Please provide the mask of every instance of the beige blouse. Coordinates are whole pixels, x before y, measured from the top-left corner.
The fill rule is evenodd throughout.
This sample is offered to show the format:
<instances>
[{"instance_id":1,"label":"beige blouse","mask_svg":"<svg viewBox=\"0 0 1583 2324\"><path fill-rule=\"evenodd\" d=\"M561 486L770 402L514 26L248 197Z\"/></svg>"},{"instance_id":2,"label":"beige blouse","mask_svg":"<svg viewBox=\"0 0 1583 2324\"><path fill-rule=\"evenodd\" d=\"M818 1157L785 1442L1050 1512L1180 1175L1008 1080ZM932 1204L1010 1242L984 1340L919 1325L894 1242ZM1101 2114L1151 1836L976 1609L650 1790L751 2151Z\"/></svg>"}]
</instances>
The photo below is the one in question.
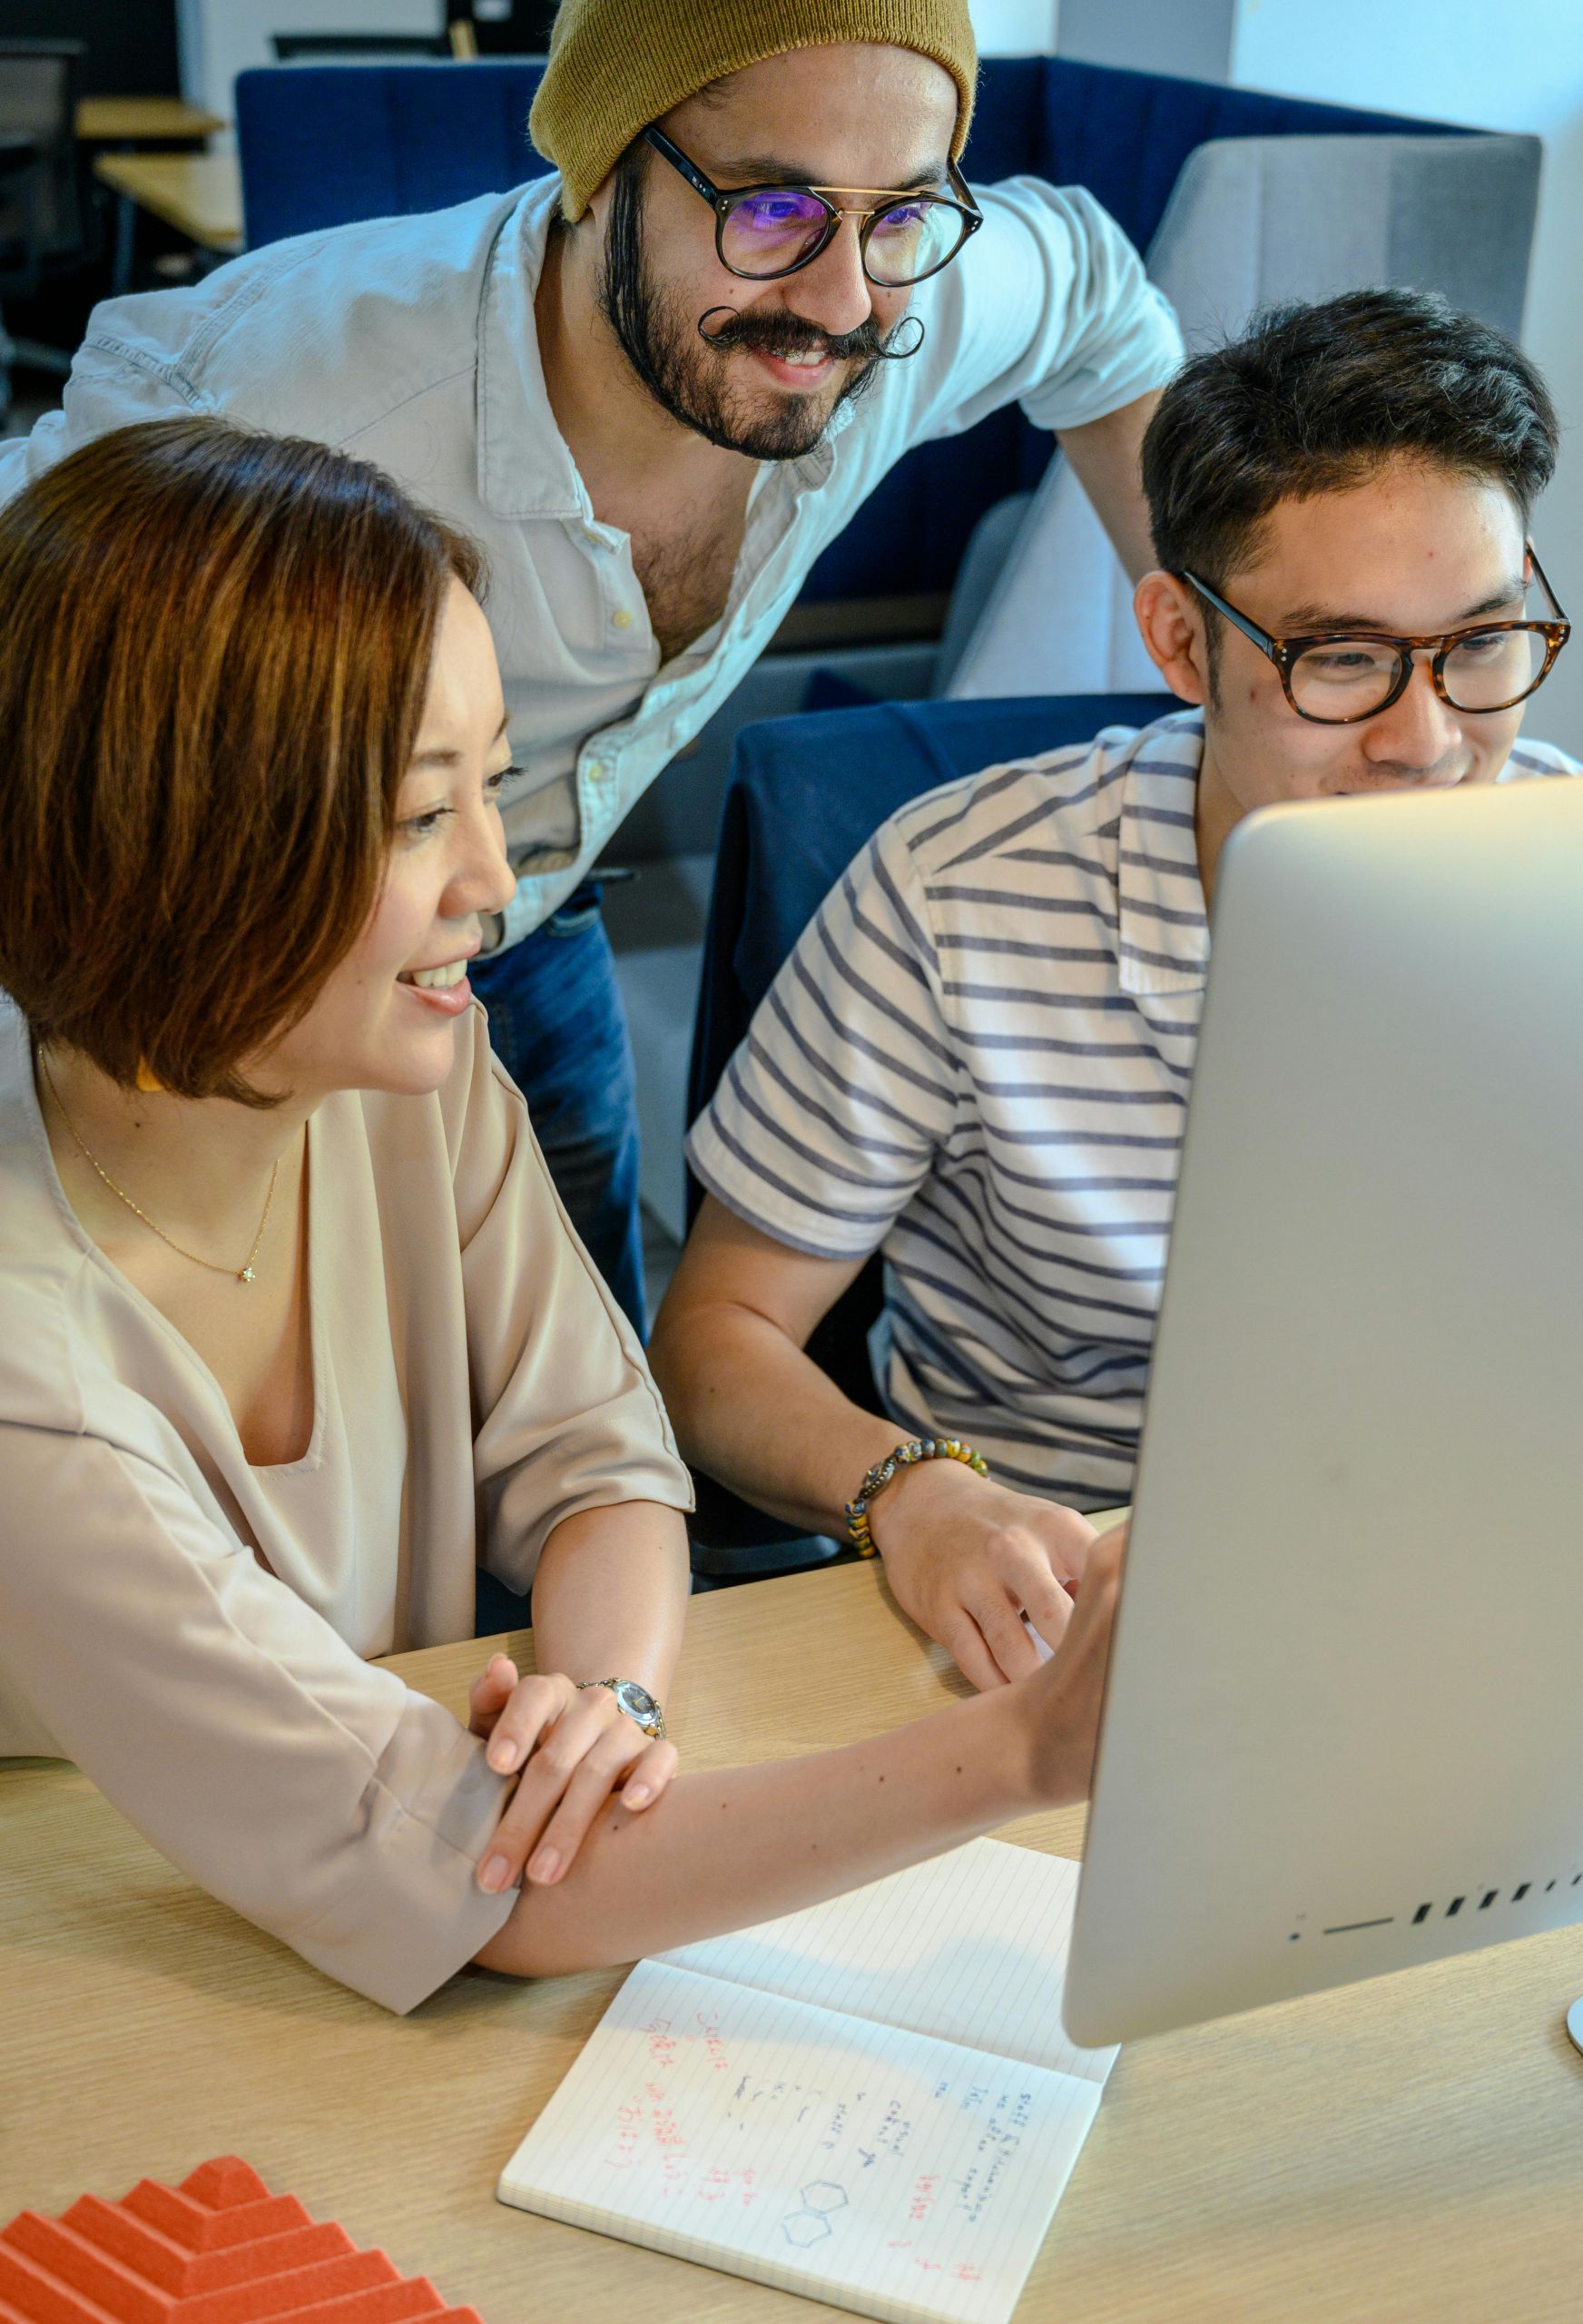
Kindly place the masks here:
<instances>
[{"instance_id":1,"label":"beige blouse","mask_svg":"<svg viewBox=\"0 0 1583 2324\"><path fill-rule=\"evenodd\" d=\"M342 1092L309 1122L309 1268L315 1422L305 1457L280 1467L250 1466L221 1388L192 1347L88 1238L62 1191L37 1105L25 1023L0 996L0 1755L69 1755L154 1845L206 1888L337 1979L398 2012L410 2009L478 1951L515 1901L478 1891L473 1869L501 1807L503 1785L454 1718L364 1658L471 1636L476 1561L524 1590L548 1532L575 1512L639 1498L688 1509L691 1487L639 1346L578 1244L550 1185L519 1095L491 1054L481 1009L460 1022L454 1073L428 1099Z\"/></svg>"}]
</instances>

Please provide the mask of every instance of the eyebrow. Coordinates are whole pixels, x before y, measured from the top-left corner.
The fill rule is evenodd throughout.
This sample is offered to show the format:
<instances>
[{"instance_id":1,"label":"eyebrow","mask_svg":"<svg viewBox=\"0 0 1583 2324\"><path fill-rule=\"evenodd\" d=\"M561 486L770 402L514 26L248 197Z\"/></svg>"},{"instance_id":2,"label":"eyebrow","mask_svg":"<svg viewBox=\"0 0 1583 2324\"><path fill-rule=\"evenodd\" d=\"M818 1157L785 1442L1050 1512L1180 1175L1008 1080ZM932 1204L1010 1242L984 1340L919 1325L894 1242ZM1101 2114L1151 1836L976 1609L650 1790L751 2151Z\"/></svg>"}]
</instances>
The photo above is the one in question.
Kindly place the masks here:
<instances>
[{"instance_id":1,"label":"eyebrow","mask_svg":"<svg viewBox=\"0 0 1583 2324\"><path fill-rule=\"evenodd\" d=\"M459 763L464 754L459 749L453 746L433 748L415 754L409 763L409 771L453 766ZM488 746L492 751L507 731L509 713L506 713Z\"/></svg>"},{"instance_id":2,"label":"eyebrow","mask_svg":"<svg viewBox=\"0 0 1583 2324\"><path fill-rule=\"evenodd\" d=\"M762 154L746 154L721 165L729 176L741 180L740 185L723 187L724 191L750 190L760 185L811 186L836 182L821 177L815 172L798 170L782 159ZM841 186L841 190L891 192L899 195L934 189L947 182L948 165L943 162L923 168L894 188Z\"/></svg>"},{"instance_id":3,"label":"eyebrow","mask_svg":"<svg viewBox=\"0 0 1583 2324\"><path fill-rule=\"evenodd\" d=\"M1290 636L1318 631L1398 635L1390 623L1374 615L1309 602L1291 609L1281 626L1273 634ZM1467 608L1446 625L1449 632L1513 604L1521 605L1526 594L1526 584L1519 577Z\"/></svg>"}]
</instances>

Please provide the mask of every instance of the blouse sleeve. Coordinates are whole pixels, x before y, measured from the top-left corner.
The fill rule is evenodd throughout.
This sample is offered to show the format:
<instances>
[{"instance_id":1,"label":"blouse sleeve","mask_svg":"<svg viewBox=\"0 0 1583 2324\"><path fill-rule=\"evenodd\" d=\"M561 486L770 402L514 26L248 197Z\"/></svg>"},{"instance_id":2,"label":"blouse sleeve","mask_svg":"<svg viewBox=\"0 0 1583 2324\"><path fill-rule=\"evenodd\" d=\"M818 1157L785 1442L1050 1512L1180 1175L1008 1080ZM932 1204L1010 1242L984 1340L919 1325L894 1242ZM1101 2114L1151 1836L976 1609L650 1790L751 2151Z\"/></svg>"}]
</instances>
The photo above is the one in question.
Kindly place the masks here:
<instances>
[{"instance_id":1,"label":"blouse sleeve","mask_svg":"<svg viewBox=\"0 0 1583 2324\"><path fill-rule=\"evenodd\" d=\"M98 1437L11 1424L0 1426L0 1483L8 1514L0 1537L0 1696L18 1699L150 1843L206 1889L335 1979L396 2012L408 2012L471 1958L506 1920L516 1895L480 1892L474 1867L502 1809L504 1781L487 1770L482 1748L447 1710L359 1658L322 1619L206 1514L170 1472Z\"/></svg>"},{"instance_id":2,"label":"blouse sleeve","mask_svg":"<svg viewBox=\"0 0 1583 2324\"><path fill-rule=\"evenodd\" d=\"M590 1261L553 1187L520 1094L490 1051L483 1012L474 1011L471 1067L452 1076L442 1094L456 1192L475 1418L475 1474L480 1506L479 1560L515 1590L527 1590L544 1542L558 1523L585 1510L644 1500L689 1512L693 1504L691 1482L637 1339Z\"/></svg>"}]
</instances>

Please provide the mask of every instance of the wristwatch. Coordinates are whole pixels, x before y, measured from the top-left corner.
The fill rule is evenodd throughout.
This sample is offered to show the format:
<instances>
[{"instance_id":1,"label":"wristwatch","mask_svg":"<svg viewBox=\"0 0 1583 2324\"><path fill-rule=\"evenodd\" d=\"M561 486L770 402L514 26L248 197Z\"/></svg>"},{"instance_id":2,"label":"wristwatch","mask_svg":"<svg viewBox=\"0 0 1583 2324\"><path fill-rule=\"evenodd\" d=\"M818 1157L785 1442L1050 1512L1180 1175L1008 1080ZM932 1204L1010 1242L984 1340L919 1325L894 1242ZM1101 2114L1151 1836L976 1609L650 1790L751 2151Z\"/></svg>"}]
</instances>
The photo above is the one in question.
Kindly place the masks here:
<instances>
[{"instance_id":1,"label":"wristwatch","mask_svg":"<svg viewBox=\"0 0 1583 2324\"><path fill-rule=\"evenodd\" d=\"M661 1705L646 1689L634 1680L609 1678L577 1683L579 1692L594 1686L606 1688L612 1692L618 1707L647 1736L654 1739L664 1739L666 1732Z\"/></svg>"}]
</instances>

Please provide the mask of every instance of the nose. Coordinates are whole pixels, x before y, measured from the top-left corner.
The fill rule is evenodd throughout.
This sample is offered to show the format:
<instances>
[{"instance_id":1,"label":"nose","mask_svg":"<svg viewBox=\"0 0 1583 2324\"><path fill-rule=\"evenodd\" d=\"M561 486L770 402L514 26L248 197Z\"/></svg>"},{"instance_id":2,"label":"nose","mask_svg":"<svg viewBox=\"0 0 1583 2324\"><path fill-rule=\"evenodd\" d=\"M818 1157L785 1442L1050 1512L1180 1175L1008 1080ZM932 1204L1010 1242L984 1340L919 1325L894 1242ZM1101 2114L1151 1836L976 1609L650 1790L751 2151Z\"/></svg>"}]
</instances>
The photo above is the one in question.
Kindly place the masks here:
<instances>
[{"instance_id":1,"label":"nose","mask_svg":"<svg viewBox=\"0 0 1583 2324\"><path fill-rule=\"evenodd\" d=\"M875 311L874 290L863 270L860 240L860 220L843 215L834 236L817 259L785 284L787 303L833 336L860 329Z\"/></svg>"},{"instance_id":2,"label":"nose","mask_svg":"<svg viewBox=\"0 0 1583 2324\"><path fill-rule=\"evenodd\" d=\"M1410 681L1398 700L1367 724L1362 738L1363 756L1372 762L1388 763L1408 773L1431 773L1457 747L1462 737L1460 714L1440 698L1434 687L1429 654L1415 654Z\"/></svg>"},{"instance_id":3,"label":"nose","mask_svg":"<svg viewBox=\"0 0 1583 2324\"><path fill-rule=\"evenodd\" d=\"M498 808L481 805L464 821L463 844L453 868L440 908L445 917L454 919L503 911L515 895L516 881L505 849Z\"/></svg>"}]
</instances>

